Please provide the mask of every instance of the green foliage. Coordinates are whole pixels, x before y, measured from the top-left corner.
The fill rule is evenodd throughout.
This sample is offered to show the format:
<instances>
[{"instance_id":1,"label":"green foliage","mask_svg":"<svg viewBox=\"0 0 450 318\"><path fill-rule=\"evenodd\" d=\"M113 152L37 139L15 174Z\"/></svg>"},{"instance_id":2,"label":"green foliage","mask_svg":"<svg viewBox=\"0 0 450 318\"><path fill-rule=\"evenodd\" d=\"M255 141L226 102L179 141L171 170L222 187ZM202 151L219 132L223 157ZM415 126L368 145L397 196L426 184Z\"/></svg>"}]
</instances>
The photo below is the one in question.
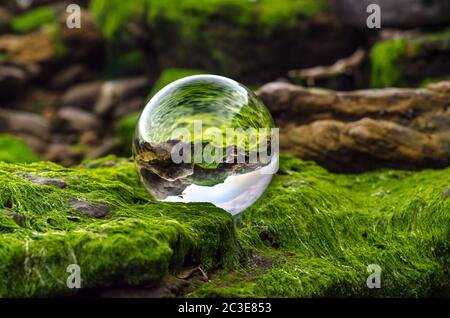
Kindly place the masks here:
<instances>
[{"instance_id":1,"label":"green foliage","mask_svg":"<svg viewBox=\"0 0 450 318\"><path fill-rule=\"evenodd\" d=\"M29 163L41 160L40 158L29 149L25 142L9 135L5 134L0 134L0 161L12 163Z\"/></svg>"},{"instance_id":2,"label":"green foliage","mask_svg":"<svg viewBox=\"0 0 450 318\"><path fill-rule=\"evenodd\" d=\"M49 24L55 24L57 20L57 16L55 11L53 7L47 6L43 6L31 10L21 15L15 17L11 22L11 27L14 32L21 33L26 33L34 30L44 25Z\"/></svg>"}]
</instances>

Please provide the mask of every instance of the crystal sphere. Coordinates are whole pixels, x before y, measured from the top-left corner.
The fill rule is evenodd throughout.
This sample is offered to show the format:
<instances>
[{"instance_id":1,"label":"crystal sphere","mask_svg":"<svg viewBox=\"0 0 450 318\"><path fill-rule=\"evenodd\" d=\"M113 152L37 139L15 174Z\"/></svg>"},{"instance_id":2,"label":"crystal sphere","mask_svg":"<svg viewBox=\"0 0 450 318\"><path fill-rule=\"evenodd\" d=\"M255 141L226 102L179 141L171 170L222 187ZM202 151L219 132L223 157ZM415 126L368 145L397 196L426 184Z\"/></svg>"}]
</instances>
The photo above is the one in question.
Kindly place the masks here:
<instances>
[{"instance_id":1,"label":"crystal sphere","mask_svg":"<svg viewBox=\"0 0 450 318\"><path fill-rule=\"evenodd\" d=\"M183 78L168 85L162 89L148 102L139 119L135 132L133 143L133 154L139 176L143 184L153 198L162 201L187 202L209 202L233 214L237 214L255 202L264 192L278 167L278 131L268 110L253 92L241 84L228 78L212 75L196 75Z\"/></svg>"}]
</instances>

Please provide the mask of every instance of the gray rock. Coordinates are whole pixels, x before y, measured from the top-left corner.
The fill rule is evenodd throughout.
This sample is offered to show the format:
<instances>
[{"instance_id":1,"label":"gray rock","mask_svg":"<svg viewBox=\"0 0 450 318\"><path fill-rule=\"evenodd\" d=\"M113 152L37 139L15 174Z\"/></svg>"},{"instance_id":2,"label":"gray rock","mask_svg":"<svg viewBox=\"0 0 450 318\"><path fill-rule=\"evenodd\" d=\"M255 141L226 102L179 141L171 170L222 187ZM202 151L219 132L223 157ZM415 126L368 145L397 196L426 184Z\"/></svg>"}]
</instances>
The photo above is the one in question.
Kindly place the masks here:
<instances>
[{"instance_id":1,"label":"gray rock","mask_svg":"<svg viewBox=\"0 0 450 318\"><path fill-rule=\"evenodd\" d=\"M19 133L29 134L42 139L48 139L50 131L50 126L49 121L42 116L29 112L0 109L0 132Z\"/></svg>"},{"instance_id":2,"label":"gray rock","mask_svg":"<svg viewBox=\"0 0 450 318\"><path fill-rule=\"evenodd\" d=\"M85 131L92 130L94 131L101 130L101 123L99 119L92 113L77 108L71 107L63 107L58 113L57 119L60 125L63 125L62 129L80 132Z\"/></svg>"},{"instance_id":3,"label":"gray rock","mask_svg":"<svg viewBox=\"0 0 450 318\"><path fill-rule=\"evenodd\" d=\"M22 225L24 224L25 220L25 219L24 215L7 210L0 209L0 213L3 213L14 220L15 223L21 226Z\"/></svg>"},{"instance_id":4,"label":"gray rock","mask_svg":"<svg viewBox=\"0 0 450 318\"><path fill-rule=\"evenodd\" d=\"M381 11L381 27L387 27L410 28L425 26L436 26L450 24L450 2L447 0L391 0L335 0L338 13L344 22L355 26L359 28L367 29L366 22L369 15L366 11L369 4L379 4Z\"/></svg>"},{"instance_id":5,"label":"gray rock","mask_svg":"<svg viewBox=\"0 0 450 318\"><path fill-rule=\"evenodd\" d=\"M120 144L117 139L117 138L112 137L104 140L100 145L90 152L86 154L86 155L84 159L89 160L91 160L103 157L107 155L117 153Z\"/></svg>"},{"instance_id":6,"label":"gray rock","mask_svg":"<svg viewBox=\"0 0 450 318\"><path fill-rule=\"evenodd\" d=\"M63 105L85 109L93 109L100 95L102 88L102 83L98 82L91 82L89 83L85 83L75 86L71 88L63 95L62 100Z\"/></svg>"},{"instance_id":7,"label":"gray rock","mask_svg":"<svg viewBox=\"0 0 450 318\"><path fill-rule=\"evenodd\" d=\"M145 92L149 90L149 80L145 77L139 77L135 78L131 78L105 82L102 87L100 97L97 102L94 110L97 114L102 115L109 113L113 109L122 101L126 100L128 98L141 94L145 94Z\"/></svg>"},{"instance_id":8,"label":"gray rock","mask_svg":"<svg viewBox=\"0 0 450 318\"><path fill-rule=\"evenodd\" d=\"M64 180L54 178L50 178L42 177L31 174L23 174L22 177L31 181L34 183L42 185L46 185L55 186L59 188L64 188L68 185L67 184Z\"/></svg>"},{"instance_id":9,"label":"gray rock","mask_svg":"<svg viewBox=\"0 0 450 318\"><path fill-rule=\"evenodd\" d=\"M443 196L448 198L449 196L450 198L450 189L448 189L442 192L442 194Z\"/></svg>"},{"instance_id":10,"label":"gray rock","mask_svg":"<svg viewBox=\"0 0 450 318\"><path fill-rule=\"evenodd\" d=\"M104 204L96 203L92 203L75 199L75 200L70 201L69 204L75 211L91 217L98 218L105 218L111 210L112 209L108 206Z\"/></svg>"}]
</instances>

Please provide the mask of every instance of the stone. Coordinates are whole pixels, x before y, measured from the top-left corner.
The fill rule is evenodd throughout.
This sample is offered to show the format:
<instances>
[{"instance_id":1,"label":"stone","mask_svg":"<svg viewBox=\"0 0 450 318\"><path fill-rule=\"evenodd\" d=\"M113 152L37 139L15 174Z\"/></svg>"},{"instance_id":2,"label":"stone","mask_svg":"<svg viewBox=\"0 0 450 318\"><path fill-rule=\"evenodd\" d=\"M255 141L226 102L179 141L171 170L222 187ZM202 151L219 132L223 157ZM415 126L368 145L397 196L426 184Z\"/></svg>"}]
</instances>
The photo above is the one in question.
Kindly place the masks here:
<instances>
[{"instance_id":1,"label":"stone","mask_svg":"<svg viewBox=\"0 0 450 318\"><path fill-rule=\"evenodd\" d=\"M80 108L88 110L92 110L96 102L100 95L102 88L102 82L89 82L87 83L83 83L72 87L65 92L62 98L63 105Z\"/></svg>"},{"instance_id":2,"label":"stone","mask_svg":"<svg viewBox=\"0 0 450 318\"><path fill-rule=\"evenodd\" d=\"M0 98L3 99L20 96L24 91L27 87L30 81L38 74L40 69L39 66L32 64L28 64L16 63L8 61L8 62L2 61L4 62L0 62Z\"/></svg>"},{"instance_id":3,"label":"stone","mask_svg":"<svg viewBox=\"0 0 450 318\"><path fill-rule=\"evenodd\" d=\"M69 202L69 204L75 211L94 218L105 218L111 210L111 209L108 205L96 203L92 203L79 200L73 200Z\"/></svg>"},{"instance_id":4,"label":"stone","mask_svg":"<svg viewBox=\"0 0 450 318\"><path fill-rule=\"evenodd\" d=\"M74 64L64 69L55 75L51 81L50 85L56 89L63 89L67 88L81 79L83 75L87 71L86 67L82 64Z\"/></svg>"},{"instance_id":5,"label":"stone","mask_svg":"<svg viewBox=\"0 0 450 318\"><path fill-rule=\"evenodd\" d=\"M133 78L110 81L105 82L102 86L100 95L94 109L95 112L100 115L105 115L109 113L118 103L136 95L145 95L149 90L149 80L145 77L136 77L138 78ZM141 105L142 108L144 105Z\"/></svg>"},{"instance_id":6,"label":"stone","mask_svg":"<svg viewBox=\"0 0 450 318\"><path fill-rule=\"evenodd\" d=\"M45 140L49 138L50 130L50 125L49 121L42 116L34 113L22 111L18 111L6 109L0 109L0 131L2 132L19 133L28 134Z\"/></svg>"},{"instance_id":7,"label":"stone","mask_svg":"<svg viewBox=\"0 0 450 318\"><path fill-rule=\"evenodd\" d=\"M305 159L312 159L331 170L341 172L357 172L385 167L393 167L407 169L414 169L428 167L444 167L450 165L450 151L445 140L437 135L421 133L410 128L388 121L365 118L358 121L347 123L334 120L318 120L310 124L297 126L289 125L280 131L280 149Z\"/></svg>"},{"instance_id":8,"label":"stone","mask_svg":"<svg viewBox=\"0 0 450 318\"><path fill-rule=\"evenodd\" d=\"M64 180L55 178L50 178L38 176L33 174L28 173L26 174L21 175L22 177L31 181L36 184L54 186L60 188L64 188L68 185L67 184Z\"/></svg>"},{"instance_id":9,"label":"stone","mask_svg":"<svg viewBox=\"0 0 450 318\"><path fill-rule=\"evenodd\" d=\"M94 114L77 108L71 107L63 107L58 113L57 119L61 128L65 130L71 131L75 131L80 132L93 130L96 131L101 131L102 124L98 118Z\"/></svg>"},{"instance_id":10,"label":"stone","mask_svg":"<svg viewBox=\"0 0 450 318\"><path fill-rule=\"evenodd\" d=\"M271 112L279 121L294 122L298 124L306 124L321 119L332 119L348 121L361 119L367 117L393 121L405 125L413 125L411 120L426 113L445 110L450 99L450 91L446 91L444 84L427 88L412 89L406 88L394 88L358 90L346 92L339 92L325 89L307 88L283 82L272 82L261 87L257 93Z\"/></svg>"}]
</instances>

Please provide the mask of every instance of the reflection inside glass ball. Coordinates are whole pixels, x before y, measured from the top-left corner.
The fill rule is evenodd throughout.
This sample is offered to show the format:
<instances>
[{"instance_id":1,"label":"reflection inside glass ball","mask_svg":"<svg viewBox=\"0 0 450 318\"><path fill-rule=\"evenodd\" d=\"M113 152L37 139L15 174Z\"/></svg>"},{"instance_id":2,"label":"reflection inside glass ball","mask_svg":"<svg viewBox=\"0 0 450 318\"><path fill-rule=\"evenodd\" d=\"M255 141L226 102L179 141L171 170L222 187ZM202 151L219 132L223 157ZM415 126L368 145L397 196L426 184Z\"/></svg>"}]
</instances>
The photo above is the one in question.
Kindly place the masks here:
<instances>
[{"instance_id":1,"label":"reflection inside glass ball","mask_svg":"<svg viewBox=\"0 0 450 318\"><path fill-rule=\"evenodd\" d=\"M157 93L148 103L142 113L137 125L133 145L133 152L139 176L145 187L155 199L163 201L190 202L210 202L233 214L237 214L255 202L264 192L278 167L278 131L274 126L272 117L260 100L247 88L233 80L223 77L211 75L197 75L181 79L170 84Z\"/></svg>"}]
</instances>

